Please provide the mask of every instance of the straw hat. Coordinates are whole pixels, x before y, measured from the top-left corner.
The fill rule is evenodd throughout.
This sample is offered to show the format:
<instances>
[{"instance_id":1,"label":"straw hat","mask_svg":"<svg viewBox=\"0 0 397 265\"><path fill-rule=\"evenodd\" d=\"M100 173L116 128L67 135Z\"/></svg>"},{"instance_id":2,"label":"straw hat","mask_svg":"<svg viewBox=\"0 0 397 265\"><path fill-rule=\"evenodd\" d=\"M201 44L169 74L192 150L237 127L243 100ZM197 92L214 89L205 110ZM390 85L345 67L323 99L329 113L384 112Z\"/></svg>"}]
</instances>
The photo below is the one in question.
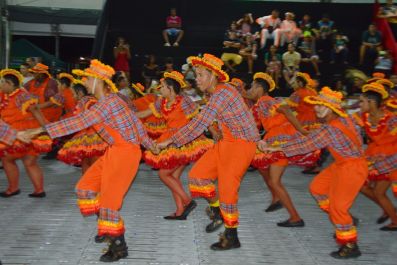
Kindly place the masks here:
<instances>
[{"instance_id":1,"label":"straw hat","mask_svg":"<svg viewBox=\"0 0 397 265\"><path fill-rule=\"evenodd\" d=\"M166 72L163 74L164 78L170 78L174 80L180 84L181 88L183 88L187 86L186 82L184 80L184 75L181 73L177 71L173 71L171 72Z\"/></svg>"},{"instance_id":2,"label":"straw hat","mask_svg":"<svg viewBox=\"0 0 397 265\"><path fill-rule=\"evenodd\" d=\"M219 58L211 54L206 53L201 57L192 56L188 58L192 65L197 67L198 66L202 66L213 72L218 78L219 82L228 82L229 78L228 74L222 70L222 66L224 65L223 61Z\"/></svg>"},{"instance_id":3,"label":"straw hat","mask_svg":"<svg viewBox=\"0 0 397 265\"><path fill-rule=\"evenodd\" d=\"M397 99L389 99L386 103L387 106L394 109L397 109Z\"/></svg>"},{"instance_id":4,"label":"straw hat","mask_svg":"<svg viewBox=\"0 0 397 265\"><path fill-rule=\"evenodd\" d=\"M33 73L42 73L47 74L48 77L52 77L51 76L48 71L49 69L47 65L41 63L37 63L35 66L28 70Z\"/></svg>"},{"instance_id":5,"label":"straw hat","mask_svg":"<svg viewBox=\"0 0 397 265\"><path fill-rule=\"evenodd\" d=\"M343 94L339 92L331 90L329 87L323 87L320 92L318 96L309 96L304 98L304 101L310 104L317 105L321 105L325 106L329 108L337 114L342 117L347 117L347 113L343 110L342 105Z\"/></svg>"},{"instance_id":6,"label":"straw hat","mask_svg":"<svg viewBox=\"0 0 397 265\"><path fill-rule=\"evenodd\" d=\"M296 77L300 77L304 79L306 81L307 85L309 85L313 84L313 80L311 78L309 74L301 72L297 72L296 75Z\"/></svg>"},{"instance_id":7,"label":"straw hat","mask_svg":"<svg viewBox=\"0 0 397 265\"><path fill-rule=\"evenodd\" d=\"M133 89L143 96L145 96L145 87L140 83L132 83L131 85Z\"/></svg>"},{"instance_id":8,"label":"straw hat","mask_svg":"<svg viewBox=\"0 0 397 265\"><path fill-rule=\"evenodd\" d=\"M58 76L59 81L61 78L66 78L70 80L72 84L73 83L74 83L75 78L70 74L68 73L60 73Z\"/></svg>"},{"instance_id":9,"label":"straw hat","mask_svg":"<svg viewBox=\"0 0 397 265\"><path fill-rule=\"evenodd\" d=\"M376 72L372 74L372 78L371 78L367 80L367 83L371 83L381 79L385 79L385 74L380 72Z\"/></svg>"},{"instance_id":10,"label":"straw hat","mask_svg":"<svg viewBox=\"0 0 397 265\"><path fill-rule=\"evenodd\" d=\"M244 83L241 79L237 78L232 78L230 82L229 83L236 87L241 87L245 84Z\"/></svg>"},{"instance_id":11,"label":"straw hat","mask_svg":"<svg viewBox=\"0 0 397 265\"><path fill-rule=\"evenodd\" d=\"M267 82L269 86L269 87L268 91L270 92L274 90L276 87L275 83L273 79L269 74L262 72L258 72L254 74L253 79L253 80L260 79L261 79Z\"/></svg>"},{"instance_id":12,"label":"straw hat","mask_svg":"<svg viewBox=\"0 0 397 265\"><path fill-rule=\"evenodd\" d=\"M381 95L382 97L382 99L384 99L388 98L389 94L388 93L385 89L383 85L377 82L372 82L372 83L364 85L362 88L362 92L372 91L377 93Z\"/></svg>"},{"instance_id":13,"label":"straw hat","mask_svg":"<svg viewBox=\"0 0 397 265\"><path fill-rule=\"evenodd\" d=\"M392 89L390 88L394 88L395 84L391 81L387 79L380 79L375 82L378 83L384 86L387 86L387 88Z\"/></svg>"},{"instance_id":14,"label":"straw hat","mask_svg":"<svg viewBox=\"0 0 397 265\"><path fill-rule=\"evenodd\" d=\"M2 78L6 75L12 75L14 76L18 79L19 83L20 86L23 82L24 78L20 72L16 70L12 69L4 69L0 71L0 78Z\"/></svg>"},{"instance_id":15,"label":"straw hat","mask_svg":"<svg viewBox=\"0 0 397 265\"><path fill-rule=\"evenodd\" d=\"M111 80L112 77L115 73L115 71L111 66L103 64L103 63L96 59L90 61L90 67L85 69L85 70L76 69L72 70L72 73L78 76L86 77L90 76L102 80L109 86L111 91L115 93L119 91L118 90L115 85Z\"/></svg>"}]
</instances>

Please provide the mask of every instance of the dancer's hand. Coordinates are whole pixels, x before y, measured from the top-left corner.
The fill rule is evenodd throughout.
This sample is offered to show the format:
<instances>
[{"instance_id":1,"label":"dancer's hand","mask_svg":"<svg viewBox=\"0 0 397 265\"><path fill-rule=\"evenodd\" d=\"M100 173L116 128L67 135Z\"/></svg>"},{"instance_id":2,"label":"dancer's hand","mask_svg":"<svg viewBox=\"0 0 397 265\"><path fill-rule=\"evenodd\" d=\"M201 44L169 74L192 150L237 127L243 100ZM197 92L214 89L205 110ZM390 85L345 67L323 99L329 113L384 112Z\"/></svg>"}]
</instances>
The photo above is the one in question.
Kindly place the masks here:
<instances>
[{"instance_id":1,"label":"dancer's hand","mask_svg":"<svg viewBox=\"0 0 397 265\"><path fill-rule=\"evenodd\" d=\"M164 149L169 145L173 142L172 141L171 139L168 139L162 142L158 143L157 142L157 147L162 150L163 149Z\"/></svg>"},{"instance_id":2,"label":"dancer's hand","mask_svg":"<svg viewBox=\"0 0 397 265\"><path fill-rule=\"evenodd\" d=\"M31 142L31 138L29 134L25 131L18 131L16 135L16 139L17 139L22 142L25 143L29 143Z\"/></svg>"},{"instance_id":3,"label":"dancer's hand","mask_svg":"<svg viewBox=\"0 0 397 265\"><path fill-rule=\"evenodd\" d=\"M154 146L152 146L151 151L153 154L158 155L160 153L161 149L159 148L157 144L154 144Z\"/></svg>"}]
</instances>

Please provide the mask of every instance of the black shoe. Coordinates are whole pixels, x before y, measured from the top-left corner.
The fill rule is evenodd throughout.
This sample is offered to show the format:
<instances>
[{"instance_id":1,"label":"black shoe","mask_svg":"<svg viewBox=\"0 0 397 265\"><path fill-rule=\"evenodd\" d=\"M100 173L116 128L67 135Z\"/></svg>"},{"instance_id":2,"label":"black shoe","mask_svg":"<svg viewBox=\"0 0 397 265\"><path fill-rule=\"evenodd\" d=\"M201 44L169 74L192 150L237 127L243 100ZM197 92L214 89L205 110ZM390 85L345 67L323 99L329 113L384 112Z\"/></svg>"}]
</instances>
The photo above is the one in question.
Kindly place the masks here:
<instances>
[{"instance_id":1,"label":"black shoe","mask_svg":"<svg viewBox=\"0 0 397 265\"><path fill-rule=\"evenodd\" d=\"M340 247L340 248L338 251L332 252L329 254L334 258L339 259L343 259L356 258L362 255L359 249L357 244L353 243L349 243Z\"/></svg>"},{"instance_id":2,"label":"black shoe","mask_svg":"<svg viewBox=\"0 0 397 265\"><path fill-rule=\"evenodd\" d=\"M352 216L354 226L357 226L355 227L359 226L360 221L359 218L358 218L354 216Z\"/></svg>"},{"instance_id":3,"label":"black shoe","mask_svg":"<svg viewBox=\"0 0 397 265\"><path fill-rule=\"evenodd\" d=\"M381 224L385 222L389 219L389 217L386 213L386 215L383 215L377 219L376 223L379 224Z\"/></svg>"},{"instance_id":4,"label":"black shoe","mask_svg":"<svg viewBox=\"0 0 397 265\"><path fill-rule=\"evenodd\" d=\"M95 243L102 243L106 241L107 237L102 235L103 236L97 235L96 235L94 239L95 241Z\"/></svg>"},{"instance_id":5,"label":"black shoe","mask_svg":"<svg viewBox=\"0 0 397 265\"><path fill-rule=\"evenodd\" d=\"M237 228L226 228L224 232L220 234L220 237L218 242L211 245L211 249L216 251L225 250L229 250L235 248L240 248L241 246L237 234Z\"/></svg>"},{"instance_id":6,"label":"black shoe","mask_svg":"<svg viewBox=\"0 0 397 265\"><path fill-rule=\"evenodd\" d=\"M0 193L0 197L7 198L18 195L19 193L20 195L20 189L17 190L11 193L3 192Z\"/></svg>"},{"instance_id":7,"label":"black shoe","mask_svg":"<svg viewBox=\"0 0 397 265\"><path fill-rule=\"evenodd\" d=\"M32 193L28 195L29 197L36 198L42 198L46 197L46 193L44 192L40 192L42 193Z\"/></svg>"},{"instance_id":8,"label":"black shoe","mask_svg":"<svg viewBox=\"0 0 397 265\"><path fill-rule=\"evenodd\" d=\"M111 242L108 249L105 254L104 254L100 257L100 261L105 262L114 262L119 260L128 256L128 248L124 238L124 235L114 238L110 238Z\"/></svg>"},{"instance_id":9,"label":"black shoe","mask_svg":"<svg viewBox=\"0 0 397 265\"><path fill-rule=\"evenodd\" d=\"M162 217L166 220L186 220L187 218L182 215L176 216L178 215L175 214L171 215Z\"/></svg>"},{"instance_id":10,"label":"black shoe","mask_svg":"<svg viewBox=\"0 0 397 265\"><path fill-rule=\"evenodd\" d=\"M397 226L389 227L391 226L384 226L379 229L382 231L397 231Z\"/></svg>"},{"instance_id":11,"label":"black shoe","mask_svg":"<svg viewBox=\"0 0 397 265\"><path fill-rule=\"evenodd\" d=\"M304 227L305 225L304 221L301 218L301 220L294 222L290 222L292 221L288 220L281 222L277 223L277 226L282 227Z\"/></svg>"},{"instance_id":12,"label":"black shoe","mask_svg":"<svg viewBox=\"0 0 397 265\"><path fill-rule=\"evenodd\" d=\"M210 207L213 214L212 222L206 226L206 231L207 233L211 233L219 229L223 224L223 220L221 216L220 209L219 207Z\"/></svg>"},{"instance_id":13,"label":"black shoe","mask_svg":"<svg viewBox=\"0 0 397 265\"><path fill-rule=\"evenodd\" d=\"M273 212L283 208L283 206L281 202L279 201L276 202L268 206L265 210L265 212Z\"/></svg>"},{"instance_id":14,"label":"black shoe","mask_svg":"<svg viewBox=\"0 0 397 265\"><path fill-rule=\"evenodd\" d=\"M185 208L183 212L180 216L177 216L177 220L186 220L188 215L197 207L197 203L193 200L191 200L191 201Z\"/></svg>"}]
</instances>

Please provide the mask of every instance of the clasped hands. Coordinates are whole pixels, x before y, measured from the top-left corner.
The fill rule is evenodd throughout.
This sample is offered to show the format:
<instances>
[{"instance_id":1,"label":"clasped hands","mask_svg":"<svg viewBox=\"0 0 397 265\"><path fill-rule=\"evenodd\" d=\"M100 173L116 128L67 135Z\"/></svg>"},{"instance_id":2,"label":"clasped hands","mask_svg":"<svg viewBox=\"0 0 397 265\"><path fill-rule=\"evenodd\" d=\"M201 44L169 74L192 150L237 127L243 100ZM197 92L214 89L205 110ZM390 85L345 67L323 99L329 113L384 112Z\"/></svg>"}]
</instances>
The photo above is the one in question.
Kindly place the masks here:
<instances>
[{"instance_id":1,"label":"clasped hands","mask_svg":"<svg viewBox=\"0 0 397 265\"><path fill-rule=\"evenodd\" d=\"M282 148L278 146L271 146L264 140L259 140L261 141L257 142L257 146L259 150L265 153L278 152L282 152Z\"/></svg>"},{"instance_id":2,"label":"clasped hands","mask_svg":"<svg viewBox=\"0 0 397 265\"><path fill-rule=\"evenodd\" d=\"M30 143L32 139L33 138L40 134L44 132L44 129L42 128L37 128L33 129L29 129L24 131L18 131L16 135L16 139L17 139L22 142L26 143Z\"/></svg>"}]
</instances>

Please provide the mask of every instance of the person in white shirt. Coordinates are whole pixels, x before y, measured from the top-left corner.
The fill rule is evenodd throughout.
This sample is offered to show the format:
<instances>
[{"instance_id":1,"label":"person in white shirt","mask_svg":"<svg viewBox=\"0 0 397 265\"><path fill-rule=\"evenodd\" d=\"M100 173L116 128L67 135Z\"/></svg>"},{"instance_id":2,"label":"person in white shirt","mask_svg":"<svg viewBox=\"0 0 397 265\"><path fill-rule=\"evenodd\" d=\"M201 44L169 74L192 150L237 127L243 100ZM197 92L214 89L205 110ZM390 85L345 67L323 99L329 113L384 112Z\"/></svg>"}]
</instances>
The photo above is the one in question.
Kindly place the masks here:
<instances>
[{"instance_id":1,"label":"person in white shirt","mask_svg":"<svg viewBox=\"0 0 397 265\"><path fill-rule=\"evenodd\" d=\"M280 26L281 38L281 46L284 46L285 42L289 43L293 42L295 46L297 43L298 39L301 35L301 31L297 26L296 22L294 20L295 16L294 13L290 12L286 12L285 15L285 20L282 21Z\"/></svg>"},{"instance_id":2,"label":"person in white shirt","mask_svg":"<svg viewBox=\"0 0 397 265\"><path fill-rule=\"evenodd\" d=\"M273 10L271 14L271 15L266 16L258 18L257 18L256 22L262 27L260 41L260 48L265 48L267 39L272 39L274 40L274 44L277 48L278 47L280 43L280 31L279 26L280 28L281 21L279 17L279 11L277 10Z\"/></svg>"},{"instance_id":3,"label":"person in white shirt","mask_svg":"<svg viewBox=\"0 0 397 265\"><path fill-rule=\"evenodd\" d=\"M30 65L27 63L22 63L20 66L20 71L22 75L24 78L22 84L24 85L28 82L34 78L31 72L29 72Z\"/></svg>"}]
</instances>

